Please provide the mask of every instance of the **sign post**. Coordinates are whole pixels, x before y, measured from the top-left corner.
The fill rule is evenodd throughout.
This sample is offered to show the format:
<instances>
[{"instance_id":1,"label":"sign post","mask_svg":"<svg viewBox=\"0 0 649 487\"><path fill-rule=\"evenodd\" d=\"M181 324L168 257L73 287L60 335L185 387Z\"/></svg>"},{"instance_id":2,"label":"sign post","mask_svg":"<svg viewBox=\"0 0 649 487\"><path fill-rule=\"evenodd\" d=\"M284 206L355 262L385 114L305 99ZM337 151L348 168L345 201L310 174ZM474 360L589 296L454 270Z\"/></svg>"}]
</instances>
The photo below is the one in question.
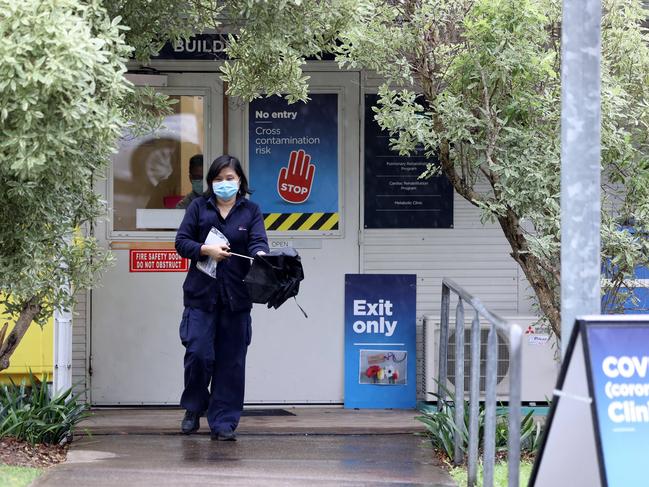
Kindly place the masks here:
<instances>
[{"instance_id":1,"label":"sign post","mask_svg":"<svg viewBox=\"0 0 649 487\"><path fill-rule=\"evenodd\" d=\"M346 274L345 279L345 395L344 403L346 408L400 408L408 409L416 407L416 275Z\"/></svg>"},{"instance_id":2,"label":"sign post","mask_svg":"<svg viewBox=\"0 0 649 487\"><path fill-rule=\"evenodd\" d=\"M554 394L543 443L536 459L529 486L557 485L618 487L638 487L647 485L649 477L649 463L646 458L649 447L649 336L649 320L646 316L618 315L577 318Z\"/></svg>"},{"instance_id":3,"label":"sign post","mask_svg":"<svg viewBox=\"0 0 649 487\"><path fill-rule=\"evenodd\" d=\"M561 36L561 172L561 260L561 328L563 336L569 337L577 315L600 313L601 246L600 242L601 200L601 72L601 30L602 0L563 0ZM565 356L566 341L562 339L562 356Z\"/></svg>"}]
</instances>

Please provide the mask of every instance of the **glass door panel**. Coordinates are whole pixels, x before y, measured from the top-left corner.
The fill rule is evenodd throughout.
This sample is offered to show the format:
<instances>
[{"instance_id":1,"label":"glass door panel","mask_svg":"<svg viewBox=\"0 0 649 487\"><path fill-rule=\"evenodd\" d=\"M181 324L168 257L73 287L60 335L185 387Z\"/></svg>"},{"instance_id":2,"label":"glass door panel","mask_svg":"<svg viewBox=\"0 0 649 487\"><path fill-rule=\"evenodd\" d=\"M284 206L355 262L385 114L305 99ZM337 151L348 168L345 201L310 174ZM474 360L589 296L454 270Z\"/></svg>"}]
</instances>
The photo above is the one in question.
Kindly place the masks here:
<instances>
[{"instance_id":1,"label":"glass door panel","mask_svg":"<svg viewBox=\"0 0 649 487\"><path fill-rule=\"evenodd\" d=\"M138 137L126 135L121 141L118 152L113 159L113 230L119 232L175 230L182 216L182 212L175 207L192 189L189 174L189 161L192 156L204 153L205 137L204 97L191 95L169 95L176 103L172 105L173 113L165 117L163 124L157 131Z\"/></svg>"}]
</instances>

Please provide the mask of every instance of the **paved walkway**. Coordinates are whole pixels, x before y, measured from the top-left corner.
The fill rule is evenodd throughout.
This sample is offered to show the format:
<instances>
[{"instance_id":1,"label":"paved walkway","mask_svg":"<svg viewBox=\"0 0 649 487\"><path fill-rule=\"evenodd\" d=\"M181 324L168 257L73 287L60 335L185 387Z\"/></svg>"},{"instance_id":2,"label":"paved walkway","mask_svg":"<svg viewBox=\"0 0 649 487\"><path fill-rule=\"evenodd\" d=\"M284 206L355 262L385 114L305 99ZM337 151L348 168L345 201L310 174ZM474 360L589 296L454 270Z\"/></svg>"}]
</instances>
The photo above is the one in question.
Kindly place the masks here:
<instances>
[{"instance_id":1,"label":"paved walkway","mask_svg":"<svg viewBox=\"0 0 649 487\"><path fill-rule=\"evenodd\" d=\"M270 434L300 434L304 433L319 434L411 433L425 431L425 426L414 418L421 413L415 410L360 410L337 408L287 407L283 409L293 415L285 416L246 415L248 408L244 409L244 413L237 431L241 433ZM151 433L164 434L177 433L183 413L181 409L165 409L133 408L131 409L102 409L93 411L93 416L81 423L78 430L81 434L86 428L93 434L147 434ZM205 418L201 418L201 431L208 431ZM250 413L264 413L262 408L253 408Z\"/></svg>"},{"instance_id":2,"label":"paved walkway","mask_svg":"<svg viewBox=\"0 0 649 487\"><path fill-rule=\"evenodd\" d=\"M242 418L237 442L212 442L204 425L198 434L186 436L177 433L182 412L178 410L104 410L83 424L92 435L76 436L66 462L50 469L33 486L175 486L244 485L283 486L322 486L423 485L445 487L455 486L445 470L433 456L429 444L412 432L421 430L420 422L414 421L415 411L354 411L339 409L290 409L296 416L250 416Z\"/></svg>"},{"instance_id":3,"label":"paved walkway","mask_svg":"<svg viewBox=\"0 0 649 487\"><path fill-rule=\"evenodd\" d=\"M75 441L66 462L51 469L33 485L41 486L171 486L248 485L325 486L420 485L449 487L454 485L442 468L433 461L430 449L422 447L420 439L412 435L399 434L395 435L296 436L240 435L237 442L214 442L206 435L184 437L179 435L169 436L154 435L102 436Z\"/></svg>"}]
</instances>

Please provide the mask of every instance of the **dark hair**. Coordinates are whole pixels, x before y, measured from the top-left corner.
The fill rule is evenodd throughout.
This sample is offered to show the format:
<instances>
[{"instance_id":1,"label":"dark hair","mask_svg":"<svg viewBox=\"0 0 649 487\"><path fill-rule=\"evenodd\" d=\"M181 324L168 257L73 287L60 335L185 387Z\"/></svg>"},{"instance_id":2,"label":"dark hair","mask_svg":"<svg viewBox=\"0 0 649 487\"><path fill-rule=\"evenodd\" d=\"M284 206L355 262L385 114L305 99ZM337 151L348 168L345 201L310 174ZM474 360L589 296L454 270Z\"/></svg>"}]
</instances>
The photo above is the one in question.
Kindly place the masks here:
<instances>
[{"instance_id":1,"label":"dark hair","mask_svg":"<svg viewBox=\"0 0 649 487\"><path fill-rule=\"evenodd\" d=\"M201 154L196 154L189 159L189 170L191 171L192 166L193 167L198 166L202 167L203 165L203 155Z\"/></svg>"},{"instance_id":2,"label":"dark hair","mask_svg":"<svg viewBox=\"0 0 649 487\"><path fill-rule=\"evenodd\" d=\"M210 197L214 196L212 185L212 181L217 177L221 170L227 167L232 168L240 179L239 190L236 196L245 196L252 193L248 185L247 179L243 171L240 161L235 157L228 155L222 155L213 161L207 173L206 179L207 187L206 196Z\"/></svg>"}]
</instances>

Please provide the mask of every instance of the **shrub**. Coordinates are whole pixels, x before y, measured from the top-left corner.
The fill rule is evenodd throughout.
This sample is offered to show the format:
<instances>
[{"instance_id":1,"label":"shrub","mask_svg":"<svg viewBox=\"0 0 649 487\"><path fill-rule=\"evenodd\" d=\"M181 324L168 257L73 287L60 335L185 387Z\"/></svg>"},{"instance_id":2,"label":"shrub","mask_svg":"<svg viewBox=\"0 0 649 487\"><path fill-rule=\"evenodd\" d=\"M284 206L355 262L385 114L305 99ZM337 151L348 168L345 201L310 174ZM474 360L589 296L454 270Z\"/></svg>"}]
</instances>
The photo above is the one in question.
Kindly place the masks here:
<instances>
[{"instance_id":1,"label":"shrub","mask_svg":"<svg viewBox=\"0 0 649 487\"><path fill-rule=\"evenodd\" d=\"M427 430L424 434L430 439L433 448L443 451L450 458L454 457L454 434L457 429L460 433L460 448L465 457L468 453L470 412L468 400L464 404L464 422L459 427L455 425L455 405L454 396L447 391L447 398L442 401L441 411L429 412L424 411L416 419L425 424ZM535 453L540 445L541 435L541 426L533 419L533 411L531 411L521 420L521 451L525 453ZM495 434L496 446L496 452L506 451L509 435L509 428L508 419L505 408L501 406L496 409L496 430ZM484 447L484 426L486 410L484 404L480 404L478 416L478 443L480 449ZM440 395L436 395L440 401Z\"/></svg>"},{"instance_id":2,"label":"shrub","mask_svg":"<svg viewBox=\"0 0 649 487\"><path fill-rule=\"evenodd\" d=\"M72 393L72 389L68 389L53 397L50 396L48 385L45 380L40 380L30 373L29 384L22 383L18 385L14 384L0 386L0 437L11 436L28 442L32 444L39 443L58 444L71 437L73 429L80 421L89 416L87 404L77 402L77 395Z\"/></svg>"}]
</instances>

